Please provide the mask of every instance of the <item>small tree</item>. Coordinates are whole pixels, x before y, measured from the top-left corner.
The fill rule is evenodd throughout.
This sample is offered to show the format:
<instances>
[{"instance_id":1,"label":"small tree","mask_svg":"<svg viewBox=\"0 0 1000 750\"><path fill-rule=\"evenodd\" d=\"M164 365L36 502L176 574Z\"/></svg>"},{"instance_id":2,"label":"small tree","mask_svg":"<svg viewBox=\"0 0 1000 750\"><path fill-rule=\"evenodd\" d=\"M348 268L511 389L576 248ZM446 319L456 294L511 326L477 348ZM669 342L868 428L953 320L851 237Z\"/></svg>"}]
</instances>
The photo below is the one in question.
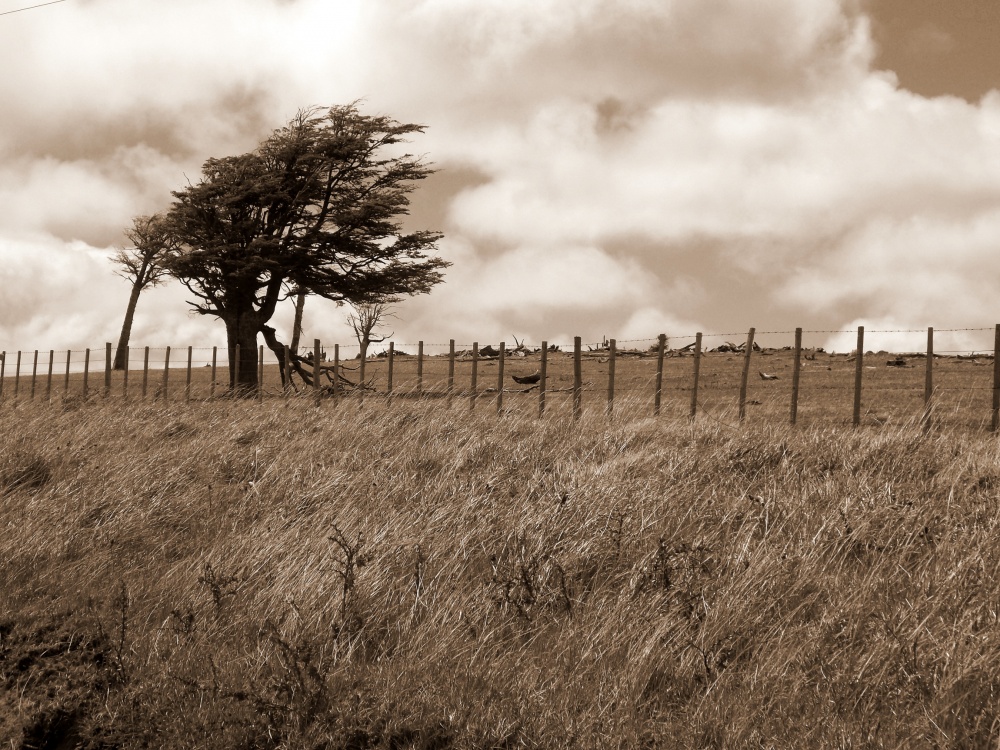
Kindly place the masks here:
<instances>
[{"instance_id":1,"label":"small tree","mask_svg":"<svg viewBox=\"0 0 1000 750\"><path fill-rule=\"evenodd\" d=\"M331 300L366 303L403 295L426 293L440 281L447 262L430 254L441 235L432 231L403 232L398 218L407 212L412 186L432 172L418 157L397 152L410 134L422 132L424 126L400 123L387 117L363 115L352 105L302 111L250 153L205 162L200 182L178 192L166 218L174 244L164 261L165 268L195 295L194 311L222 319L227 329L231 387L249 390L256 385L256 339L259 333L282 362L284 347L268 324L279 302L295 294L315 294ZM240 345L240 383L234 381L236 346Z\"/></svg>"},{"instance_id":2,"label":"small tree","mask_svg":"<svg viewBox=\"0 0 1000 750\"><path fill-rule=\"evenodd\" d=\"M347 315L347 321L351 326L358 341L361 359L366 359L370 344L382 342L393 335L393 333L383 334L376 332L385 322L387 318L394 317L389 300L352 305L354 311Z\"/></svg>"},{"instance_id":3,"label":"small tree","mask_svg":"<svg viewBox=\"0 0 1000 750\"><path fill-rule=\"evenodd\" d=\"M109 258L118 267L115 273L130 282L132 286L113 366L113 370L124 370L127 366L126 349L129 343L134 316L140 294L144 288L159 285L168 271L161 263L171 243L161 215L135 217L131 228L124 230L125 237L132 243L130 247L120 248Z\"/></svg>"}]
</instances>

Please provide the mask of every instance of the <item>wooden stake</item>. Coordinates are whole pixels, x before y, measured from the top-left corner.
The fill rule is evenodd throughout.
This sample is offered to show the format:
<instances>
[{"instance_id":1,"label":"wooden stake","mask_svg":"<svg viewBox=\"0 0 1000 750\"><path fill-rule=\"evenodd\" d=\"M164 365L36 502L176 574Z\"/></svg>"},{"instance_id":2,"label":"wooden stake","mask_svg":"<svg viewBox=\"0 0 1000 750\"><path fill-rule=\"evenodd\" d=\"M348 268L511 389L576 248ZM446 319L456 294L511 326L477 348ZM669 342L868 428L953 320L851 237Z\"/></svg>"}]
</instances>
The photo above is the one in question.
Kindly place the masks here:
<instances>
[{"instance_id":1,"label":"wooden stake","mask_svg":"<svg viewBox=\"0 0 1000 750\"><path fill-rule=\"evenodd\" d=\"M339 399L339 377L340 359L339 344L334 344L334 366L332 384L334 403L337 404Z\"/></svg>"},{"instance_id":2,"label":"wooden stake","mask_svg":"<svg viewBox=\"0 0 1000 750\"><path fill-rule=\"evenodd\" d=\"M313 366L313 387L315 403L318 407L320 403L320 391L319 387L320 377L320 357L321 343L319 339L314 339Z\"/></svg>"},{"instance_id":3,"label":"wooden stake","mask_svg":"<svg viewBox=\"0 0 1000 750\"><path fill-rule=\"evenodd\" d=\"M241 360L241 345L237 343L234 349L235 356L234 361L234 367L232 373L232 394L237 397L240 393L240 382Z\"/></svg>"},{"instance_id":4,"label":"wooden stake","mask_svg":"<svg viewBox=\"0 0 1000 750\"><path fill-rule=\"evenodd\" d=\"M360 356L359 383L359 398L361 402L363 402L365 390L365 377L367 354L365 351L364 356Z\"/></svg>"},{"instance_id":5,"label":"wooden stake","mask_svg":"<svg viewBox=\"0 0 1000 750\"><path fill-rule=\"evenodd\" d=\"M855 378L854 407L853 416L853 427L859 427L861 420L861 400L864 350L864 327L859 325L858 332L856 357Z\"/></svg>"},{"instance_id":6,"label":"wooden stake","mask_svg":"<svg viewBox=\"0 0 1000 750\"><path fill-rule=\"evenodd\" d=\"M54 350L50 350L49 357L46 384L46 401L51 401L54 361ZM2 379L2 370L0 370L0 379Z\"/></svg>"},{"instance_id":7,"label":"wooden stake","mask_svg":"<svg viewBox=\"0 0 1000 750\"><path fill-rule=\"evenodd\" d=\"M22 353L19 349L16 356L15 378L14 385L14 400L17 401L19 394L20 374Z\"/></svg>"},{"instance_id":8,"label":"wooden stake","mask_svg":"<svg viewBox=\"0 0 1000 750\"><path fill-rule=\"evenodd\" d=\"M167 346L165 350L165 357L163 375L161 399L165 402L168 400L169 372L169 367L171 347Z\"/></svg>"},{"instance_id":9,"label":"wooden stake","mask_svg":"<svg viewBox=\"0 0 1000 750\"><path fill-rule=\"evenodd\" d=\"M498 378L497 389L496 408L498 417L502 415L504 380L505 356L505 342L500 342L500 350L498 364Z\"/></svg>"},{"instance_id":10,"label":"wooden stake","mask_svg":"<svg viewBox=\"0 0 1000 750\"><path fill-rule=\"evenodd\" d=\"M71 363L71 350L67 350L66 365L64 379L64 396L69 394L70 367Z\"/></svg>"},{"instance_id":11,"label":"wooden stake","mask_svg":"<svg viewBox=\"0 0 1000 750\"><path fill-rule=\"evenodd\" d=\"M472 365L470 392L470 411L474 409L477 396L477 385L478 369L479 351L478 342L473 342Z\"/></svg>"},{"instance_id":12,"label":"wooden stake","mask_svg":"<svg viewBox=\"0 0 1000 750\"><path fill-rule=\"evenodd\" d=\"M393 388L394 353L394 342L389 341L389 344L387 362L387 396L390 401L391 399Z\"/></svg>"},{"instance_id":13,"label":"wooden stake","mask_svg":"<svg viewBox=\"0 0 1000 750\"><path fill-rule=\"evenodd\" d=\"M210 399L214 398L217 376L217 346L213 346L212 353L210 383L210 390L209 397Z\"/></svg>"},{"instance_id":14,"label":"wooden stake","mask_svg":"<svg viewBox=\"0 0 1000 750\"><path fill-rule=\"evenodd\" d=\"M258 350L258 372L257 395L258 403L262 403L263 399L264 366L264 349L263 345L259 345Z\"/></svg>"},{"instance_id":15,"label":"wooden stake","mask_svg":"<svg viewBox=\"0 0 1000 750\"><path fill-rule=\"evenodd\" d=\"M110 395L111 387L112 359L112 343L106 341L105 354L104 390L103 396L106 398Z\"/></svg>"},{"instance_id":16,"label":"wooden stake","mask_svg":"<svg viewBox=\"0 0 1000 750\"><path fill-rule=\"evenodd\" d=\"M150 350L147 345L144 349L144 361L142 383L142 399L145 400L147 394L147 390L149 366L149 356Z\"/></svg>"},{"instance_id":17,"label":"wooden stake","mask_svg":"<svg viewBox=\"0 0 1000 750\"><path fill-rule=\"evenodd\" d=\"M2 351L4 352L0 352L0 400L2 400L4 391L4 387L6 356L6 351Z\"/></svg>"},{"instance_id":18,"label":"wooden stake","mask_svg":"<svg viewBox=\"0 0 1000 750\"><path fill-rule=\"evenodd\" d=\"M547 363L548 345L546 341L543 341L541 347L540 372L539 388L538 411L539 419L544 416L545 409L547 377Z\"/></svg>"},{"instance_id":19,"label":"wooden stake","mask_svg":"<svg viewBox=\"0 0 1000 750\"><path fill-rule=\"evenodd\" d=\"M123 371L122 392L123 399L128 397L129 376L130 360L130 349L127 345L124 350L125 352L124 360L125 366Z\"/></svg>"},{"instance_id":20,"label":"wooden stake","mask_svg":"<svg viewBox=\"0 0 1000 750\"><path fill-rule=\"evenodd\" d=\"M82 394L84 399L88 398L89 394L89 372L90 350L89 348L85 350L85 355L84 372Z\"/></svg>"},{"instance_id":21,"label":"wooden stake","mask_svg":"<svg viewBox=\"0 0 1000 750\"><path fill-rule=\"evenodd\" d=\"M654 403L654 416L660 415L661 405L662 387L666 338L666 334L660 334L658 338L657 363Z\"/></svg>"},{"instance_id":22,"label":"wooden stake","mask_svg":"<svg viewBox=\"0 0 1000 750\"><path fill-rule=\"evenodd\" d=\"M573 397L573 419L578 420L582 414L582 338L578 336L574 338L574 374Z\"/></svg>"},{"instance_id":23,"label":"wooden stake","mask_svg":"<svg viewBox=\"0 0 1000 750\"><path fill-rule=\"evenodd\" d=\"M451 406L453 397L455 369L455 339L449 339L449 355L448 366L447 389L448 405Z\"/></svg>"},{"instance_id":24,"label":"wooden stake","mask_svg":"<svg viewBox=\"0 0 1000 750\"><path fill-rule=\"evenodd\" d=\"M790 424L795 425L797 421L797 412L800 382L801 364L802 336L802 327L795 328L795 336L793 360L792 387L790 414Z\"/></svg>"},{"instance_id":25,"label":"wooden stake","mask_svg":"<svg viewBox=\"0 0 1000 750\"><path fill-rule=\"evenodd\" d=\"M36 388L38 357L38 350L34 350L34 354L32 372L30 392L30 400L34 400Z\"/></svg>"},{"instance_id":26,"label":"wooden stake","mask_svg":"<svg viewBox=\"0 0 1000 750\"><path fill-rule=\"evenodd\" d=\"M187 349L186 375L185 388L185 402L190 403L191 393L192 369L193 350L193 346L188 346Z\"/></svg>"},{"instance_id":27,"label":"wooden stake","mask_svg":"<svg viewBox=\"0 0 1000 750\"><path fill-rule=\"evenodd\" d=\"M925 432L930 431L932 424L931 414L932 410L933 382L933 361L934 357L933 334L933 328L929 327L927 331L927 342L926 365L925 380L924 403L925 407L922 419L922 427Z\"/></svg>"},{"instance_id":28,"label":"wooden stake","mask_svg":"<svg viewBox=\"0 0 1000 750\"><path fill-rule=\"evenodd\" d=\"M993 385L991 432L996 432L1000 426L1000 324L996 324L995 333L994 362Z\"/></svg>"},{"instance_id":29,"label":"wooden stake","mask_svg":"<svg viewBox=\"0 0 1000 750\"><path fill-rule=\"evenodd\" d=\"M286 344L283 348L283 395L286 399L289 397L291 390L291 358L289 346Z\"/></svg>"},{"instance_id":30,"label":"wooden stake","mask_svg":"<svg viewBox=\"0 0 1000 750\"><path fill-rule=\"evenodd\" d=\"M745 348L744 362L741 377L741 381L738 406L738 418L740 422L744 421L746 413L746 400L750 367L755 333L755 328L750 328Z\"/></svg>"},{"instance_id":31,"label":"wooden stake","mask_svg":"<svg viewBox=\"0 0 1000 750\"><path fill-rule=\"evenodd\" d=\"M418 341L417 368L417 391L418 395L422 395L423 389L423 375L424 353L424 341Z\"/></svg>"},{"instance_id":32,"label":"wooden stake","mask_svg":"<svg viewBox=\"0 0 1000 750\"><path fill-rule=\"evenodd\" d=\"M702 332L697 332L696 337L693 370L693 378L692 393L690 413L690 419L694 420L696 416L698 404L698 396L700 369L702 354Z\"/></svg>"},{"instance_id":33,"label":"wooden stake","mask_svg":"<svg viewBox=\"0 0 1000 750\"><path fill-rule=\"evenodd\" d=\"M616 352L616 339L611 339L609 343L608 378L607 406L606 411L608 419L613 415L615 388Z\"/></svg>"}]
</instances>

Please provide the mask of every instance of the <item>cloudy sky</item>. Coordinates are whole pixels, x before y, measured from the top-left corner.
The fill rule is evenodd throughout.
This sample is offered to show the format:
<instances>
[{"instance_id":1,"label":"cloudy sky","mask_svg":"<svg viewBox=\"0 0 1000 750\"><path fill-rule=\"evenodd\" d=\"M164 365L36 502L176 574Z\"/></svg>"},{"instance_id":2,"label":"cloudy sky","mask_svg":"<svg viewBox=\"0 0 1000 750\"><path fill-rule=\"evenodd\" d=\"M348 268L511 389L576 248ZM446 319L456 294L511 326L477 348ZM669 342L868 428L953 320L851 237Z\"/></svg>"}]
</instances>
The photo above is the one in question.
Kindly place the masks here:
<instances>
[{"instance_id":1,"label":"cloudy sky","mask_svg":"<svg viewBox=\"0 0 1000 750\"><path fill-rule=\"evenodd\" d=\"M208 157L246 152L303 106L363 101L362 110L428 126L412 145L440 170L415 193L409 226L444 231L439 253L454 264L433 294L401 303L393 325L398 342L556 340L646 339L658 334L805 329L989 328L1000 314L1000 5L991 0L403 0L69 0L17 13L32 1L0 0L0 288L0 349L79 348L116 340L129 289L106 260L133 216L162 210ZM221 345L225 334L219 322L188 314L184 288L172 283L143 296L133 335L133 345ZM343 309L309 303L306 337L347 343ZM955 333L948 347L983 347L992 334ZM812 342L836 344L848 339L817 333ZM276 321L287 328L290 309Z\"/></svg>"}]
</instances>

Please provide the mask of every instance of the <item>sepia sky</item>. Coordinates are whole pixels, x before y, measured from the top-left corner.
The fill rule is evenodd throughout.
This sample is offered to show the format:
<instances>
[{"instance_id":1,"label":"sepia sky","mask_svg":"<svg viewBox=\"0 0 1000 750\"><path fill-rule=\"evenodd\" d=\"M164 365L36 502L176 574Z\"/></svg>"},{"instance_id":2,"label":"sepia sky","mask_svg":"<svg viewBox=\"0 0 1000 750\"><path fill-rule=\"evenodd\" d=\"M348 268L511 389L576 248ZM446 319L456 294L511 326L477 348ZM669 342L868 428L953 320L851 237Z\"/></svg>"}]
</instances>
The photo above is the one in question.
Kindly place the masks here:
<instances>
[{"instance_id":1,"label":"sepia sky","mask_svg":"<svg viewBox=\"0 0 1000 750\"><path fill-rule=\"evenodd\" d=\"M69 0L0 18L0 350L81 348L116 341L129 290L106 259L133 216L166 209L173 191L196 179L204 159L247 151L304 106L362 101L361 109L428 126L411 146L440 170L417 190L407 226L444 231L439 253L454 263L434 293L400 303L392 326L398 342L541 341L637 339L747 330L839 329L989 328L1000 316L1000 6L993 0L432 0ZM133 345L223 344L222 324L188 314L185 290L174 282L143 295L133 333ZM309 302L305 337L348 343L342 308ZM942 348L983 348L993 335L958 332ZM884 336L875 347L919 349L921 336ZM849 349L850 337L816 333L812 342ZM0 14L32 3L0 0ZM291 310L285 309L276 322L287 329Z\"/></svg>"}]
</instances>

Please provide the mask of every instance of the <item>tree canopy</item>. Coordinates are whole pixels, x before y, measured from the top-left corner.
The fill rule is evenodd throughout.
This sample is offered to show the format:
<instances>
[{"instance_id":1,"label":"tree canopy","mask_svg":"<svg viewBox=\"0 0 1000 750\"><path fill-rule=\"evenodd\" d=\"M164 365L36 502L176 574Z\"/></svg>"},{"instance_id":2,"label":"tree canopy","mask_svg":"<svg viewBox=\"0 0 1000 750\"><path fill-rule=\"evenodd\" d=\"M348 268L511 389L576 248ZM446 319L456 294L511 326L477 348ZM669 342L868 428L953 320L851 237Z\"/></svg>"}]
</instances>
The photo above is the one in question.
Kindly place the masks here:
<instances>
[{"instance_id":1,"label":"tree canopy","mask_svg":"<svg viewBox=\"0 0 1000 750\"><path fill-rule=\"evenodd\" d=\"M408 212L409 196L417 182L433 172L421 158L398 151L410 135L423 132L425 126L401 123L385 116L363 115L354 104L304 110L248 154L206 160L199 182L173 193L175 200L163 220L174 242L162 260L163 267L186 286L197 299L191 303L197 313L219 317L226 324L232 374L237 343L241 346L240 381L232 386L254 386L257 333L264 333L271 349L282 349L267 324L281 301L300 290L332 300L364 303L429 292L442 278L448 263L432 254L441 235L433 231L404 232L399 219Z\"/></svg>"}]
</instances>

